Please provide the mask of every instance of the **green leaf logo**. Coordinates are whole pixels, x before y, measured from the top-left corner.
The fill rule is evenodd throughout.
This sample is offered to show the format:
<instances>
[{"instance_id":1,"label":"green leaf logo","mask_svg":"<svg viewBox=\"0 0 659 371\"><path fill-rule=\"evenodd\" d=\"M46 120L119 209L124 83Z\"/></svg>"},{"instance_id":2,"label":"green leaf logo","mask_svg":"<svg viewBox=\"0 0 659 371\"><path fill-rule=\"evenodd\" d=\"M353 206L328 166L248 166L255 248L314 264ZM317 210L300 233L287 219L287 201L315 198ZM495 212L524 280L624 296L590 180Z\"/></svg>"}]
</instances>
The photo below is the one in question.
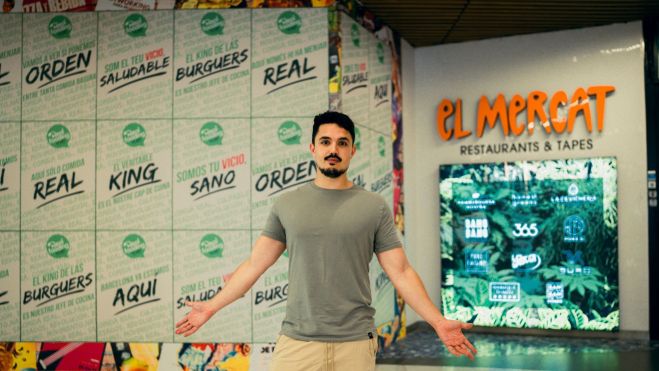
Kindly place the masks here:
<instances>
[{"instance_id":1,"label":"green leaf logo","mask_svg":"<svg viewBox=\"0 0 659 371\"><path fill-rule=\"evenodd\" d=\"M380 42L378 42L376 48L376 52L377 58L380 64L384 64L384 47L382 43Z\"/></svg>"},{"instance_id":2,"label":"green leaf logo","mask_svg":"<svg viewBox=\"0 0 659 371\"><path fill-rule=\"evenodd\" d=\"M123 239L122 246L123 253L127 256L132 259L137 258L144 258L144 252L146 248L146 244L144 239L140 235L134 234L130 234Z\"/></svg>"},{"instance_id":3,"label":"green leaf logo","mask_svg":"<svg viewBox=\"0 0 659 371\"><path fill-rule=\"evenodd\" d=\"M51 36L57 39L61 39L70 38L70 34L72 30L72 24L70 20L66 17L62 15L59 15L54 17L49 21L48 30Z\"/></svg>"},{"instance_id":4,"label":"green leaf logo","mask_svg":"<svg viewBox=\"0 0 659 371\"><path fill-rule=\"evenodd\" d=\"M64 125L56 124L49 129L46 135L47 143L54 148L65 148L69 146L69 142L71 139L71 134L69 130Z\"/></svg>"},{"instance_id":5,"label":"green leaf logo","mask_svg":"<svg viewBox=\"0 0 659 371\"><path fill-rule=\"evenodd\" d=\"M64 258L68 257L69 252L70 248L70 244L68 240L65 236L58 234L54 234L47 240L46 247L48 254L52 257L56 259Z\"/></svg>"},{"instance_id":6,"label":"green leaf logo","mask_svg":"<svg viewBox=\"0 0 659 371\"><path fill-rule=\"evenodd\" d=\"M130 15L125 19L124 24L124 31L131 37L142 37L146 36L146 32L148 28L148 24L145 18L141 14L135 13Z\"/></svg>"},{"instance_id":7,"label":"green leaf logo","mask_svg":"<svg viewBox=\"0 0 659 371\"><path fill-rule=\"evenodd\" d=\"M355 146L357 150L361 150L361 132L358 127L355 127Z\"/></svg>"},{"instance_id":8,"label":"green leaf logo","mask_svg":"<svg viewBox=\"0 0 659 371\"><path fill-rule=\"evenodd\" d=\"M122 136L124 143L132 147L144 146L144 144L146 137L146 132L144 128L140 124L135 122L129 124L123 129Z\"/></svg>"},{"instance_id":9,"label":"green leaf logo","mask_svg":"<svg viewBox=\"0 0 659 371\"><path fill-rule=\"evenodd\" d=\"M202 254L209 258L221 258L223 254L224 248L224 243L221 237L215 234L207 234L201 239L199 247Z\"/></svg>"},{"instance_id":10,"label":"green leaf logo","mask_svg":"<svg viewBox=\"0 0 659 371\"><path fill-rule=\"evenodd\" d=\"M224 135L223 128L216 122L211 121L204 124L201 128L199 134L200 138L202 142L209 146L217 146L221 145Z\"/></svg>"},{"instance_id":11,"label":"green leaf logo","mask_svg":"<svg viewBox=\"0 0 659 371\"><path fill-rule=\"evenodd\" d=\"M223 33L225 22L223 17L219 13L215 12L205 13L200 22L200 26L202 31L207 35L212 36L222 35Z\"/></svg>"},{"instance_id":12,"label":"green leaf logo","mask_svg":"<svg viewBox=\"0 0 659 371\"><path fill-rule=\"evenodd\" d=\"M384 136L380 136L378 139L378 150L379 154L381 157L385 157L386 149L386 145Z\"/></svg>"},{"instance_id":13,"label":"green leaf logo","mask_svg":"<svg viewBox=\"0 0 659 371\"><path fill-rule=\"evenodd\" d=\"M297 123L293 121L284 121L280 126L277 132L279 140L284 144L289 145L300 144L302 133L301 127Z\"/></svg>"},{"instance_id":14,"label":"green leaf logo","mask_svg":"<svg viewBox=\"0 0 659 371\"><path fill-rule=\"evenodd\" d=\"M285 11L278 17L277 22L277 26L281 32L288 35L293 34L299 34L302 26L302 20L300 16L296 13L292 11Z\"/></svg>"},{"instance_id":15,"label":"green leaf logo","mask_svg":"<svg viewBox=\"0 0 659 371\"><path fill-rule=\"evenodd\" d=\"M351 27L351 37L353 45L357 47L360 47L360 33L359 26L355 23L353 23Z\"/></svg>"}]
</instances>

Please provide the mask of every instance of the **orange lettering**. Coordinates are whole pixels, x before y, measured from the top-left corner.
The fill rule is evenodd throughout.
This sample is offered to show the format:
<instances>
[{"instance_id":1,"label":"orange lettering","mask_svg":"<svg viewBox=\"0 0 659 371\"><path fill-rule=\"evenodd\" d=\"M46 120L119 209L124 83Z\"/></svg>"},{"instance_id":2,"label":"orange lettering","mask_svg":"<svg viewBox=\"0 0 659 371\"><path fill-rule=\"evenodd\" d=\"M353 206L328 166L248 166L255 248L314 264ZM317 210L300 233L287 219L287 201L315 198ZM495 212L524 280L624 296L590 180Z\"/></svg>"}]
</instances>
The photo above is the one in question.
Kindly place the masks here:
<instances>
[{"instance_id":1,"label":"orange lettering","mask_svg":"<svg viewBox=\"0 0 659 371\"><path fill-rule=\"evenodd\" d=\"M525 109L526 105L524 98L518 94L517 94L512 97L510 102L509 113L508 113L510 128L512 132L516 137L522 134L527 124L523 123L517 124L517 115Z\"/></svg>"},{"instance_id":2,"label":"orange lettering","mask_svg":"<svg viewBox=\"0 0 659 371\"><path fill-rule=\"evenodd\" d=\"M590 108L588 98L586 91L582 88L577 88L574 93L571 100L569 109L568 114L568 133L572 133L577 114L581 112L585 118L588 132L591 133L592 131L592 124Z\"/></svg>"},{"instance_id":3,"label":"orange lettering","mask_svg":"<svg viewBox=\"0 0 659 371\"><path fill-rule=\"evenodd\" d=\"M455 130L455 139L460 139L471 135L471 131L467 131L462 129L462 100L458 99L456 102L457 107L456 107Z\"/></svg>"},{"instance_id":4,"label":"orange lettering","mask_svg":"<svg viewBox=\"0 0 659 371\"><path fill-rule=\"evenodd\" d=\"M447 99L443 99L438 106L437 111L437 130L439 135L442 140L447 141L451 138L453 129L446 129L446 119L451 116L454 112L454 107L452 102Z\"/></svg>"},{"instance_id":5,"label":"orange lettering","mask_svg":"<svg viewBox=\"0 0 659 371\"><path fill-rule=\"evenodd\" d=\"M607 94L616 90L614 86L594 86L588 88L588 96L595 96L596 101L597 125L598 131L603 132L604 122L605 100Z\"/></svg>"},{"instance_id":6,"label":"orange lettering","mask_svg":"<svg viewBox=\"0 0 659 371\"><path fill-rule=\"evenodd\" d=\"M482 137L485 127L485 123L487 119L489 128L494 128L498 117L501 122L502 128L505 136L509 136L509 131L508 116L506 112L506 104L504 94L498 94L496 99L492 107L490 107L489 102L486 96L482 96L479 100L477 118L477 137Z\"/></svg>"},{"instance_id":7,"label":"orange lettering","mask_svg":"<svg viewBox=\"0 0 659 371\"><path fill-rule=\"evenodd\" d=\"M567 94L562 90L556 92L552 97L550 101L549 109L551 121L554 131L560 134L564 132L567 124L567 118L563 117L559 117L558 112L558 105L566 106L568 102Z\"/></svg>"},{"instance_id":8,"label":"orange lettering","mask_svg":"<svg viewBox=\"0 0 659 371\"><path fill-rule=\"evenodd\" d=\"M481 96L478 102L476 122L476 136L481 139L486 129L493 129L500 124L504 137L511 135L518 137L522 135L524 130L528 130L528 136L532 135L536 126L541 124L547 134L555 133L560 134L573 132L576 121L580 115L584 118L587 131L592 134L593 128L593 122L591 108L591 100L595 100L595 105L597 117L597 130L602 133L604 126L604 121L606 98L616 90L614 86L604 85L586 87L576 87L570 99L564 90L555 91L549 100L547 108L548 94L540 90L531 91L527 97L515 93L507 104L505 96L500 93L491 102L486 95ZM442 140L460 139L471 135L472 131L463 129L462 114L462 100L458 98L455 102L444 98L437 107L437 132ZM523 116L526 109L526 122L518 116Z\"/></svg>"},{"instance_id":9,"label":"orange lettering","mask_svg":"<svg viewBox=\"0 0 659 371\"><path fill-rule=\"evenodd\" d=\"M528 95L527 110L527 121L529 124L529 135L533 134L535 125L535 120L536 114L539 118L539 124L542 125L547 133L551 132L547 121L547 117L544 108L544 103L547 98L547 94L541 91L533 91Z\"/></svg>"}]
</instances>

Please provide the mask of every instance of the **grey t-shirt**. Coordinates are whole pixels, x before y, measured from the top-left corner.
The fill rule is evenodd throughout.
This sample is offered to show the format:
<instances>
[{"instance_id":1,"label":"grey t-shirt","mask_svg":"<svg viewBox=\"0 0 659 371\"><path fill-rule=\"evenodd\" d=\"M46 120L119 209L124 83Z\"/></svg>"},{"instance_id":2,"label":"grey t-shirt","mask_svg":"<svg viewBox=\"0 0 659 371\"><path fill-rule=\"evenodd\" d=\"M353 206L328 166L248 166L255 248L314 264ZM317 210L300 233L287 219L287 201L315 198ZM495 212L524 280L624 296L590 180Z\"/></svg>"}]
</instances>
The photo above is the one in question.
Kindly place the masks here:
<instances>
[{"instance_id":1,"label":"grey t-shirt","mask_svg":"<svg viewBox=\"0 0 659 371\"><path fill-rule=\"evenodd\" d=\"M323 341L347 341L367 339L368 333L375 331L369 279L369 262L374 254L401 246L393 221L391 212L382 197L355 185L348 189L338 190L324 189L310 183L280 197L273 206L262 235L284 242L289 252L289 282L286 315L282 325L281 334L300 340Z\"/></svg>"}]
</instances>

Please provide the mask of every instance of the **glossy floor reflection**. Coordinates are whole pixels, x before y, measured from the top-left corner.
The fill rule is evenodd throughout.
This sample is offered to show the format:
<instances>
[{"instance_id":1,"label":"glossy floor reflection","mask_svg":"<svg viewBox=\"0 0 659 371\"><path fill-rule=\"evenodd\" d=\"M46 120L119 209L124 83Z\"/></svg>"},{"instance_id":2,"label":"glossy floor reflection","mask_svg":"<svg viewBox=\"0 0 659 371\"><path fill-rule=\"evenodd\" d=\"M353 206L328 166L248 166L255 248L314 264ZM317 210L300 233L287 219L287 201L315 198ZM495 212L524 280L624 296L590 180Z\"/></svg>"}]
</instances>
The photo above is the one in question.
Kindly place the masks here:
<instances>
[{"instance_id":1,"label":"glossy floor reflection","mask_svg":"<svg viewBox=\"0 0 659 371\"><path fill-rule=\"evenodd\" d=\"M435 334L428 326L419 326L408 333L407 337L382 352L378 357L378 371L421 371L444 370L467 371L496 370L603 370L627 370L642 371L659 370L659 342L633 339L613 339L570 337L506 335L475 333L471 332L468 336L479 352L476 360L472 362L465 358L457 358L450 355L440 343Z\"/></svg>"},{"instance_id":2,"label":"glossy floor reflection","mask_svg":"<svg viewBox=\"0 0 659 371\"><path fill-rule=\"evenodd\" d=\"M376 371L435 371L439 370L444 371L534 371L536 370L524 369L499 368L481 367L465 367L443 366L429 366L407 365L377 365Z\"/></svg>"}]
</instances>

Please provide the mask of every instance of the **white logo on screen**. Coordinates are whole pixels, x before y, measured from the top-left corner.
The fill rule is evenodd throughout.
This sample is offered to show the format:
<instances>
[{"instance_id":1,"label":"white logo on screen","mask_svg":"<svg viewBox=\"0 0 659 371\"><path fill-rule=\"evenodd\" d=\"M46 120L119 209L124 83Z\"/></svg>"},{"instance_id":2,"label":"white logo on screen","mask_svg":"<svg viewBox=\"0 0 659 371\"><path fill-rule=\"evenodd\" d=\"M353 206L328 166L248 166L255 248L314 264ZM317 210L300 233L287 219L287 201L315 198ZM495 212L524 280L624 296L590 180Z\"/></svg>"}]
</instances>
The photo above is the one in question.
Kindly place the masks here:
<instances>
[{"instance_id":1,"label":"white logo on screen","mask_svg":"<svg viewBox=\"0 0 659 371\"><path fill-rule=\"evenodd\" d=\"M546 282L546 299L548 303L555 304L562 304L564 297L564 290L563 286L561 282Z\"/></svg>"},{"instance_id":2,"label":"white logo on screen","mask_svg":"<svg viewBox=\"0 0 659 371\"><path fill-rule=\"evenodd\" d=\"M465 270L470 273L487 273L488 269L489 259L489 252L485 250L465 250Z\"/></svg>"},{"instance_id":3,"label":"white logo on screen","mask_svg":"<svg viewBox=\"0 0 659 371\"><path fill-rule=\"evenodd\" d=\"M565 219L563 228L564 234L564 241L569 242L584 242L585 240L586 223L585 223L584 219L577 215L571 215Z\"/></svg>"},{"instance_id":4,"label":"white logo on screen","mask_svg":"<svg viewBox=\"0 0 659 371\"><path fill-rule=\"evenodd\" d=\"M489 234L488 227L488 222L487 218L465 218L465 237L468 239L487 239Z\"/></svg>"},{"instance_id":5,"label":"white logo on screen","mask_svg":"<svg viewBox=\"0 0 659 371\"><path fill-rule=\"evenodd\" d=\"M516 302L520 301L520 283L516 282L490 282L488 289L488 294L490 301L495 302Z\"/></svg>"},{"instance_id":6,"label":"white logo on screen","mask_svg":"<svg viewBox=\"0 0 659 371\"><path fill-rule=\"evenodd\" d=\"M512 254L511 257L512 264L512 268L516 270L531 271L537 269L540 265L542 260L540 256L535 253L530 254Z\"/></svg>"},{"instance_id":7,"label":"white logo on screen","mask_svg":"<svg viewBox=\"0 0 659 371\"><path fill-rule=\"evenodd\" d=\"M577 185L575 183L571 183L568 188L568 194L571 196L575 196L579 193L579 189Z\"/></svg>"},{"instance_id":8,"label":"white logo on screen","mask_svg":"<svg viewBox=\"0 0 659 371\"><path fill-rule=\"evenodd\" d=\"M530 237L534 237L538 235L539 231L537 227L537 223L514 223L515 229L512 233L513 236L518 238L523 237L521 238Z\"/></svg>"}]
</instances>

